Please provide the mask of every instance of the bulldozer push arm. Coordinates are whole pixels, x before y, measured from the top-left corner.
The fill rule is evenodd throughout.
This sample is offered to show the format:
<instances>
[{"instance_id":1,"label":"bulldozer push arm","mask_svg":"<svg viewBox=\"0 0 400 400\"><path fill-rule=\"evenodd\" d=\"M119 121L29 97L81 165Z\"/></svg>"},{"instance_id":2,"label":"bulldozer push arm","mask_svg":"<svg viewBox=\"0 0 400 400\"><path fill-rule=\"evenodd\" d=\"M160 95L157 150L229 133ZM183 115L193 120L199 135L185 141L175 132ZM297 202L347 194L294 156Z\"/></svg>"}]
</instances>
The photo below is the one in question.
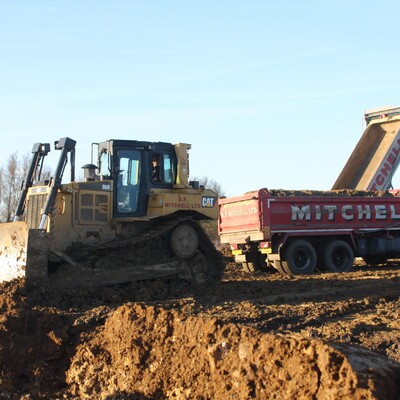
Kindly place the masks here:
<instances>
[{"instance_id":1,"label":"bulldozer push arm","mask_svg":"<svg viewBox=\"0 0 400 400\"><path fill-rule=\"evenodd\" d=\"M60 150L61 152L55 174L53 178L51 178L50 185L50 190L48 194L47 199L43 211L40 224L38 229L45 229L45 225L47 217L54 205L57 193L61 189L62 185L62 179L64 172L68 159L68 154L70 154L71 174L71 181L75 181L75 147L76 141L69 138L63 138L56 142L55 143L55 149Z\"/></svg>"},{"instance_id":2,"label":"bulldozer push arm","mask_svg":"<svg viewBox=\"0 0 400 400\"><path fill-rule=\"evenodd\" d=\"M33 181L40 181L44 158L50 151L50 143L41 144L43 143L36 143L33 147L32 152L33 156L31 162L27 175L22 188L17 206L13 220L14 222L19 221L23 213L25 208L26 196L29 188L33 185Z\"/></svg>"}]
</instances>

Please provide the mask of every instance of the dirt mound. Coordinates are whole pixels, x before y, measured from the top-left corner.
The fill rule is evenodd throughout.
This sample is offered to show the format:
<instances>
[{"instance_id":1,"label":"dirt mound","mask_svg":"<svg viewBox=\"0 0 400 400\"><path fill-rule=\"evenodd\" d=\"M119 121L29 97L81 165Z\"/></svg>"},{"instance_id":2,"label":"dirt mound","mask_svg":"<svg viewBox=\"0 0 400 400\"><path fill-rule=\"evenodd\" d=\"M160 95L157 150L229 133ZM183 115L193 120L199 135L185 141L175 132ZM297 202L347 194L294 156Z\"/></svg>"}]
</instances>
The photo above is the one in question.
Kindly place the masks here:
<instances>
[{"instance_id":1,"label":"dirt mound","mask_svg":"<svg viewBox=\"0 0 400 400\"><path fill-rule=\"evenodd\" d=\"M68 361L65 356L65 352L69 344L67 330L70 322L66 316L54 309L49 308L43 309L32 307L29 303L23 279L1 285L0 307L1 311L0 336L0 398L18 398L19 393L40 393L44 387L48 391L53 391L65 386L63 376Z\"/></svg>"},{"instance_id":2,"label":"dirt mound","mask_svg":"<svg viewBox=\"0 0 400 400\"><path fill-rule=\"evenodd\" d=\"M283 337L261 333L253 329L232 324L223 324L217 319L203 319L196 317L185 318L178 312L135 304L127 304L114 311L92 339L78 348L67 373L67 379L73 393L83 399L104 398L131 398L172 399L188 399L311 398L336 399L341 398L364 399L392 399L400 394L400 364L364 349L343 345L332 345L320 340L311 340L299 337Z\"/></svg>"},{"instance_id":3,"label":"dirt mound","mask_svg":"<svg viewBox=\"0 0 400 400\"><path fill-rule=\"evenodd\" d=\"M380 269L363 269L347 274L325 274L286 280L276 273L253 276L241 273L237 268L228 268L221 284L206 290L196 290L178 281L156 281L92 289L82 288L60 290L51 286L27 287L22 279L0 285L0 399L34 400L39 399L233 399L297 398L334 399L391 399L400 397L400 346L399 294L400 268L397 264Z\"/></svg>"}]
</instances>

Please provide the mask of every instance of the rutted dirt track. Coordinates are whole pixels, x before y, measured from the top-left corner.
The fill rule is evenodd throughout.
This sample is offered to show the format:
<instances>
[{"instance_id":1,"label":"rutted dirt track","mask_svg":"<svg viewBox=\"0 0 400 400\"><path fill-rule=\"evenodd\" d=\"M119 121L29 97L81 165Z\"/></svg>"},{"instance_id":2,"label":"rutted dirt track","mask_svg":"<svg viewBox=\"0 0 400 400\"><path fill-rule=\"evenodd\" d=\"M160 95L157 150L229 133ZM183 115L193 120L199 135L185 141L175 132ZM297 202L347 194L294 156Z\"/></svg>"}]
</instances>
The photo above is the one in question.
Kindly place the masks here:
<instances>
[{"instance_id":1,"label":"rutted dirt track","mask_svg":"<svg viewBox=\"0 0 400 400\"><path fill-rule=\"evenodd\" d=\"M27 288L22 279L0 286L0 399L290 399L400 399L400 265L390 264L377 268L362 266L347 274L320 274L310 277L286 279L275 273L254 276L247 275L230 264L220 285L207 290L199 288L195 290L177 281L163 281L87 290L77 289L66 291L49 288Z\"/></svg>"}]
</instances>

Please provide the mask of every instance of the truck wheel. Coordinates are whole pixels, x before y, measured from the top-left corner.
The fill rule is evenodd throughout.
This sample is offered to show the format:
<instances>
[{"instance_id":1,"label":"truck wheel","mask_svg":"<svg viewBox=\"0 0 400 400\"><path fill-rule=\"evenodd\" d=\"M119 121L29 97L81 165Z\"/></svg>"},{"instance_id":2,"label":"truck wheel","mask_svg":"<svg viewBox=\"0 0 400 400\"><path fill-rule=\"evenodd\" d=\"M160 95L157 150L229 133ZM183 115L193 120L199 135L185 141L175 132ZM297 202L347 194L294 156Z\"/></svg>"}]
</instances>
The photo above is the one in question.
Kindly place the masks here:
<instances>
[{"instance_id":1,"label":"truck wheel","mask_svg":"<svg viewBox=\"0 0 400 400\"><path fill-rule=\"evenodd\" d=\"M248 273L253 274L257 272L265 272L269 269L268 265L266 261L267 257L264 255L257 252L253 252L255 253L250 253L248 256L248 261L242 263L243 270Z\"/></svg>"},{"instance_id":2,"label":"truck wheel","mask_svg":"<svg viewBox=\"0 0 400 400\"><path fill-rule=\"evenodd\" d=\"M353 267L354 261L354 253L351 247L347 242L340 240L334 240L327 244L327 245L322 253L322 264L325 270L332 272L342 272L349 271Z\"/></svg>"},{"instance_id":3,"label":"truck wheel","mask_svg":"<svg viewBox=\"0 0 400 400\"><path fill-rule=\"evenodd\" d=\"M242 262L242 267L244 271L245 272L250 274L254 274L257 270L254 264L255 263L249 262Z\"/></svg>"},{"instance_id":4,"label":"truck wheel","mask_svg":"<svg viewBox=\"0 0 400 400\"><path fill-rule=\"evenodd\" d=\"M289 244L286 251L286 258L287 266L292 273L296 275L311 274L315 271L317 263L317 257L316 252L313 246L308 241L304 240L296 240Z\"/></svg>"}]
</instances>

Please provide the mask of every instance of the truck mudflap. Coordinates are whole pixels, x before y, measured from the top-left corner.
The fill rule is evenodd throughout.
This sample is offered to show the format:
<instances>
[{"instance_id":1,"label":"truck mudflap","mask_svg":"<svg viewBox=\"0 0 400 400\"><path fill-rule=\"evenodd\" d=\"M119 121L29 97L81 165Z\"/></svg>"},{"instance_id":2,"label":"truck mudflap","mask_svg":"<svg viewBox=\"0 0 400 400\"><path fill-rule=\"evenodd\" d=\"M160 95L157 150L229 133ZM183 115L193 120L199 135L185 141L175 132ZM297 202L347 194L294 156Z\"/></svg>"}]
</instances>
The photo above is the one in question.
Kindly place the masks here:
<instances>
[{"instance_id":1,"label":"truck mudflap","mask_svg":"<svg viewBox=\"0 0 400 400\"><path fill-rule=\"evenodd\" d=\"M47 271L49 248L46 233L43 229L30 229L24 221L17 222L7 223L0 224L0 282L7 281L17 278L25 277L31 281L40 280L47 277Z\"/></svg>"}]
</instances>

